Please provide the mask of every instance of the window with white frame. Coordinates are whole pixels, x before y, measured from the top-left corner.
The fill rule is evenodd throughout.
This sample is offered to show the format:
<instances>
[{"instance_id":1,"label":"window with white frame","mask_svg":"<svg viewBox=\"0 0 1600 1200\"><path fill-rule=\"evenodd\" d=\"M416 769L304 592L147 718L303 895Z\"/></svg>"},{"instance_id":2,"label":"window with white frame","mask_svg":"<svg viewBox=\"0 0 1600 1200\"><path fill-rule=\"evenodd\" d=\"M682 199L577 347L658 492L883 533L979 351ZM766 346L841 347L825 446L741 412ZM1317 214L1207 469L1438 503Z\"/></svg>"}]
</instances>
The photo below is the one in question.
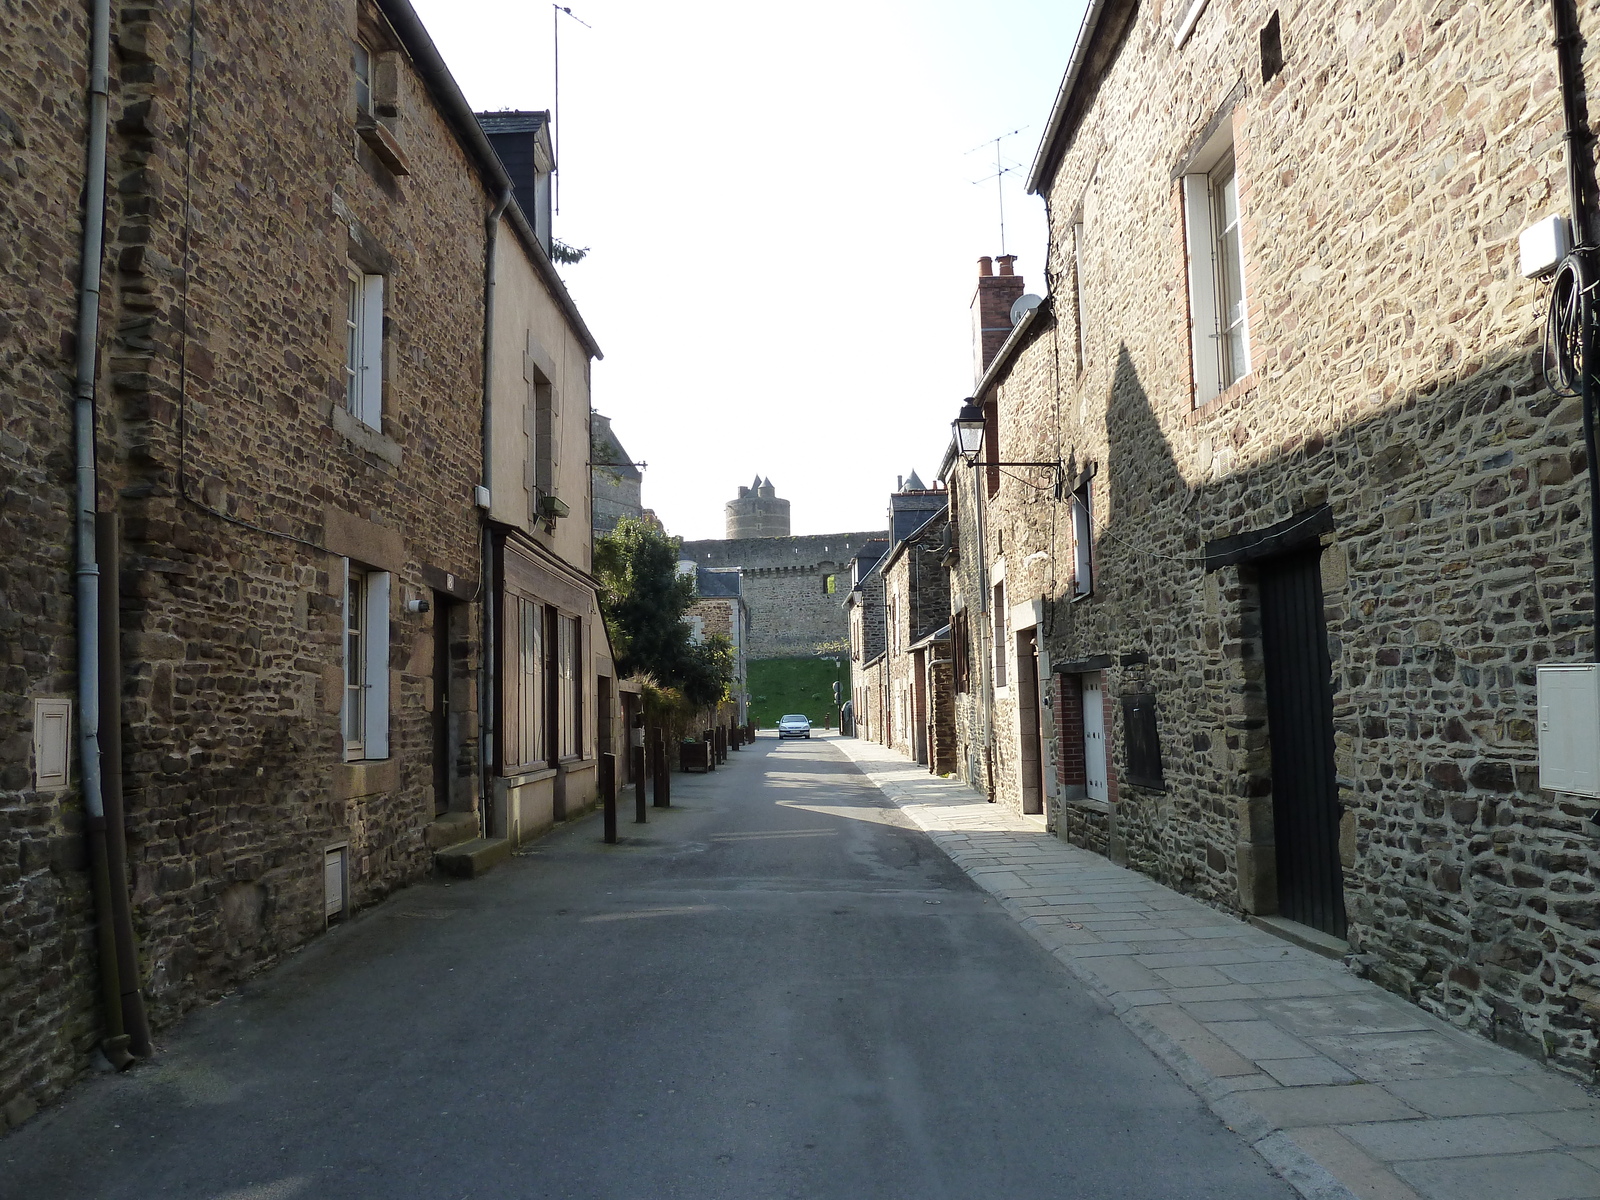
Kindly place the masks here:
<instances>
[{"instance_id":1,"label":"window with white frame","mask_svg":"<svg viewBox=\"0 0 1600 1200\"><path fill-rule=\"evenodd\" d=\"M346 760L384 759L388 757L389 677L389 609L390 577L387 572L369 571L344 559L346 577L343 610L345 692L341 719Z\"/></svg>"},{"instance_id":2,"label":"window with white frame","mask_svg":"<svg viewBox=\"0 0 1600 1200\"><path fill-rule=\"evenodd\" d=\"M1091 481L1087 480L1072 493L1072 516L1074 540L1075 596L1087 596L1093 591L1093 565L1092 542L1093 533L1092 510L1092 490Z\"/></svg>"},{"instance_id":3,"label":"window with white frame","mask_svg":"<svg viewBox=\"0 0 1600 1200\"><path fill-rule=\"evenodd\" d=\"M346 407L355 418L375 429L382 429L382 365L385 276L365 273L352 265L347 273L346 356L345 363Z\"/></svg>"},{"instance_id":4,"label":"window with white frame","mask_svg":"<svg viewBox=\"0 0 1600 1200\"><path fill-rule=\"evenodd\" d=\"M1226 129L1195 159L1193 170L1182 176L1196 404L1203 404L1242 379L1251 369L1237 174L1231 141Z\"/></svg>"}]
</instances>

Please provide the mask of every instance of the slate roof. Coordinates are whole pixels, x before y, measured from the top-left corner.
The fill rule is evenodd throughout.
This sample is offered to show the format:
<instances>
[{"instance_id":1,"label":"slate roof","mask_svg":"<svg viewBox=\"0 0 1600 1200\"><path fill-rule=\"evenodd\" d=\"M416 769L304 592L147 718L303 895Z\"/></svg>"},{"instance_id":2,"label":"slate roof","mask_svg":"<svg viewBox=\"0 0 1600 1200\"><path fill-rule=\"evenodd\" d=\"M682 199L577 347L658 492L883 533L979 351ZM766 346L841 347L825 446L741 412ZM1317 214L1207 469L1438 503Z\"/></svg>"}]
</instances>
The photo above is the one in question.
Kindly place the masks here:
<instances>
[{"instance_id":1,"label":"slate roof","mask_svg":"<svg viewBox=\"0 0 1600 1200\"><path fill-rule=\"evenodd\" d=\"M742 596L742 576L740 570L722 570L699 567L696 571L696 587L701 599L736 598Z\"/></svg>"}]
</instances>

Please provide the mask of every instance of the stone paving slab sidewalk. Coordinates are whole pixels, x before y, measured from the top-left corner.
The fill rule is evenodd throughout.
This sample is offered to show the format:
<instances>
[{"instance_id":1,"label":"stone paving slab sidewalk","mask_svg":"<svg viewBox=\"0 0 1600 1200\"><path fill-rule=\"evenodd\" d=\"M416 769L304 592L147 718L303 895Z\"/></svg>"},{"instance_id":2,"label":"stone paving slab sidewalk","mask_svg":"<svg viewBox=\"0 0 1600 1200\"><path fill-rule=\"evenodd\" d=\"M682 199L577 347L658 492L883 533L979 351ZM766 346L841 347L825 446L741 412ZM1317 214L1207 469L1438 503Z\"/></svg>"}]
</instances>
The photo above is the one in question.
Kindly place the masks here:
<instances>
[{"instance_id":1,"label":"stone paving slab sidewalk","mask_svg":"<svg viewBox=\"0 0 1600 1200\"><path fill-rule=\"evenodd\" d=\"M1569 1078L1440 1020L1326 959L1047 834L1042 818L1019 816L879 745L845 737L831 740L864 774L1077 978L1106 999L1123 1021L1304 1196L1332 1200L1600 1200L1600 1102Z\"/></svg>"}]
</instances>

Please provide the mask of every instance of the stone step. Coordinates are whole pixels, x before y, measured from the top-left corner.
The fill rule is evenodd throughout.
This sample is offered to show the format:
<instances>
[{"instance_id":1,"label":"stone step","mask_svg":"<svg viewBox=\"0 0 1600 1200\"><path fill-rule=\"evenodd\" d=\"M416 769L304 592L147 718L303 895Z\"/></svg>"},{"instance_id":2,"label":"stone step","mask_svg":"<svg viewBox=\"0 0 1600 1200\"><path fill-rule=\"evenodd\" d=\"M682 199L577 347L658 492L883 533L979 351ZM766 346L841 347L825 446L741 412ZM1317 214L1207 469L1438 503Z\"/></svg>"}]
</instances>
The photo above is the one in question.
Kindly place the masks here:
<instances>
[{"instance_id":1,"label":"stone step","mask_svg":"<svg viewBox=\"0 0 1600 1200\"><path fill-rule=\"evenodd\" d=\"M439 851L435 855L435 863L444 873L463 878L475 878L485 874L495 866L509 859L513 850L510 841L502 838L472 838Z\"/></svg>"},{"instance_id":2,"label":"stone step","mask_svg":"<svg viewBox=\"0 0 1600 1200\"><path fill-rule=\"evenodd\" d=\"M448 812L439 816L424 829L425 839L429 849L437 851L478 836L479 820L477 813L465 812Z\"/></svg>"}]
</instances>

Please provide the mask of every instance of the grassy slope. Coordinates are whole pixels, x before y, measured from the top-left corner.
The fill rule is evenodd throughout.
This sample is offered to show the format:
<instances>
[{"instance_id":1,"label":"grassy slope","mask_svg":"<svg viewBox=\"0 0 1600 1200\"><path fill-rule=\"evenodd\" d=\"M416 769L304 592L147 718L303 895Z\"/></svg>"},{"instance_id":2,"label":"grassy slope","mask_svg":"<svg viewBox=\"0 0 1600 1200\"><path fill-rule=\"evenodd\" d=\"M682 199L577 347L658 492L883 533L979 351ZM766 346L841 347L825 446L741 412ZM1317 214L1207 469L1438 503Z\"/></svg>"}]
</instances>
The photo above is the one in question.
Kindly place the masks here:
<instances>
[{"instance_id":1,"label":"grassy slope","mask_svg":"<svg viewBox=\"0 0 1600 1200\"><path fill-rule=\"evenodd\" d=\"M763 728L774 728L780 716L789 713L805 713L818 728L834 724L838 719L833 701L832 683L839 678L848 689L848 674L841 674L844 666L830 660L808 657L754 660L748 664L750 703L750 718Z\"/></svg>"}]
</instances>

